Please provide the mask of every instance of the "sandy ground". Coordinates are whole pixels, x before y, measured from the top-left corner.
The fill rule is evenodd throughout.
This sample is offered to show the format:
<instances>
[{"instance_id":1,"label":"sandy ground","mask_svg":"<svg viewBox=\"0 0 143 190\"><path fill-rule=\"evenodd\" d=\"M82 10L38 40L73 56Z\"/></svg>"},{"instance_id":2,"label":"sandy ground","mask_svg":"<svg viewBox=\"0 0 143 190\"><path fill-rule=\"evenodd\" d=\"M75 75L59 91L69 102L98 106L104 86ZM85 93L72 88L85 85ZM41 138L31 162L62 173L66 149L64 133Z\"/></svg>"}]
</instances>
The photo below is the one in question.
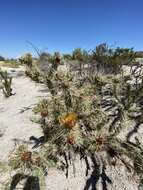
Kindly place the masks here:
<instances>
[{"instance_id":1,"label":"sandy ground","mask_svg":"<svg viewBox=\"0 0 143 190\"><path fill-rule=\"evenodd\" d=\"M28 141L30 136L32 135L40 137L41 133L40 127L36 124L31 122L30 118L33 114L31 108L22 113L20 113L21 110L28 107L32 108L43 96L47 96L47 93L43 92L45 87L41 84L37 84L25 76L24 75L24 68L21 67L16 69L2 68L8 70L14 78L12 86L13 88L13 92L17 94L9 98L5 99L1 91L0 92L0 160L7 160L9 153L13 150L14 144L14 139L17 139L21 141ZM86 166L84 161L76 161L76 174L75 178L72 171L72 165L70 168L69 173L69 178L66 180L65 173L51 168L48 172L48 175L46 179L46 185L45 190L138 190L138 184L136 179L132 173L128 173L127 169L123 166L119 164L118 166L114 167L110 167L105 170L107 179L106 184L107 185L103 184L102 178L98 176L97 170L94 170L93 163L91 163L91 169L87 177L85 176L86 170ZM92 186L96 184L96 188Z\"/></svg>"},{"instance_id":2,"label":"sandy ground","mask_svg":"<svg viewBox=\"0 0 143 190\"><path fill-rule=\"evenodd\" d=\"M12 71L13 81L12 85L13 89L13 93L17 93L9 98L5 98L2 93L2 90L0 93L0 129L2 137L0 137L0 156L2 160L7 158L7 156L12 148L14 144L14 140L15 138L21 140L28 140L31 135L39 136L41 132L39 127L34 123L30 122L30 118L33 114L31 109L34 105L36 103L46 94L43 94L42 89L45 87L42 85L40 85L33 82L30 79L23 76L24 72L23 73L23 68L18 68L20 69L16 69L16 72L13 72L14 69L8 70ZM29 109L22 113L20 111L24 109Z\"/></svg>"}]
</instances>

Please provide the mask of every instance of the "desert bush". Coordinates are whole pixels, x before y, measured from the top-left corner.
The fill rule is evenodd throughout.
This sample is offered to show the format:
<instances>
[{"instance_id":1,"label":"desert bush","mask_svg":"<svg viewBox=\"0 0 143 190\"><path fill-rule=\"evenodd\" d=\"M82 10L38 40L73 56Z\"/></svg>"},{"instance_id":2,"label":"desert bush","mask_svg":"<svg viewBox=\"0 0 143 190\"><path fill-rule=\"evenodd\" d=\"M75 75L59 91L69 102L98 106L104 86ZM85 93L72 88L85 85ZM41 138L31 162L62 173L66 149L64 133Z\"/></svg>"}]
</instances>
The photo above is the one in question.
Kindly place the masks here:
<instances>
[{"instance_id":1,"label":"desert bush","mask_svg":"<svg viewBox=\"0 0 143 190\"><path fill-rule=\"evenodd\" d=\"M72 60L72 55L70 54L63 54L63 58L66 60Z\"/></svg>"},{"instance_id":2,"label":"desert bush","mask_svg":"<svg viewBox=\"0 0 143 190\"><path fill-rule=\"evenodd\" d=\"M72 51L72 56L73 60L86 61L87 60L89 55L88 56L88 52L86 50L79 48L75 48L77 49L74 49L73 53Z\"/></svg>"},{"instance_id":3,"label":"desert bush","mask_svg":"<svg viewBox=\"0 0 143 190\"><path fill-rule=\"evenodd\" d=\"M85 50L80 48L76 48L72 53L72 59L73 61L77 61L77 65L76 66L78 69L79 76L83 75L84 73L84 66L90 62L88 61L91 61L90 57L91 57L89 53L87 53L89 52Z\"/></svg>"},{"instance_id":4,"label":"desert bush","mask_svg":"<svg viewBox=\"0 0 143 190\"><path fill-rule=\"evenodd\" d=\"M0 61L5 61L5 58L2 56L0 56Z\"/></svg>"},{"instance_id":5,"label":"desert bush","mask_svg":"<svg viewBox=\"0 0 143 190\"><path fill-rule=\"evenodd\" d=\"M42 52L41 54L40 52L39 59L41 61L49 61L51 59L52 55L48 53L44 52Z\"/></svg>"},{"instance_id":6,"label":"desert bush","mask_svg":"<svg viewBox=\"0 0 143 190\"><path fill-rule=\"evenodd\" d=\"M26 54L20 58L19 57L19 62L22 64L24 64L28 66L28 67L32 67L32 55L29 53Z\"/></svg>"},{"instance_id":7,"label":"desert bush","mask_svg":"<svg viewBox=\"0 0 143 190\"><path fill-rule=\"evenodd\" d=\"M103 69L108 71L106 72L113 73L111 72L117 73L121 71L122 65L126 65L131 64L135 61L136 55L136 54L131 47L131 49L125 48L120 48L118 47L114 49L113 48L109 48L107 44L105 43L97 46L95 50L93 52L93 59L95 59L98 63L97 67L100 68L105 68Z\"/></svg>"}]
</instances>

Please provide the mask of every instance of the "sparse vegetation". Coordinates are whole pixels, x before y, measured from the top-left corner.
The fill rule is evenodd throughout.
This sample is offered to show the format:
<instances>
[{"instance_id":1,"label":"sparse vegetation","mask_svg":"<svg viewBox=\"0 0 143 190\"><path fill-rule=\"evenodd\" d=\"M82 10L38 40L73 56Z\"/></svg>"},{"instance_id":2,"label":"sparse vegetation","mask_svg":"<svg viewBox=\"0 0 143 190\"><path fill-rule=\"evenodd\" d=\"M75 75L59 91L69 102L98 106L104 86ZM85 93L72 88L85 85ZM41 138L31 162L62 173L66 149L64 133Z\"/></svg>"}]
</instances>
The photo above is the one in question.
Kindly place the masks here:
<instances>
[{"instance_id":1,"label":"sparse vegetation","mask_svg":"<svg viewBox=\"0 0 143 190\"><path fill-rule=\"evenodd\" d=\"M49 167L54 166L65 171L66 177L68 177L69 164L73 164L73 172L76 173L75 162L77 158L84 159L88 169L88 157L97 159L104 170L107 165L116 165L118 161L122 162L129 171L133 171L140 176L140 179L143 180L143 147L142 143L136 136L135 142L131 142L130 139L134 131L130 130L130 122L136 123L134 128L138 128L142 123L143 112L142 107L143 85L143 80L142 65L138 63L137 66L132 65L135 61L135 52L131 49L120 48L112 49L105 44L100 44L92 53L79 49L75 49L71 55L65 55L62 57L58 52L52 56L45 53L41 54L36 64L32 64L32 58L29 54L20 61L27 65L26 74L32 79L37 82L43 82L48 88L50 96L42 100L34 107L33 112L41 117L39 124L43 132L43 136L39 138L31 136L30 139L36 141L33 148L37 148L36 151L30 150L23 145L19 146L10 158L9 167L24 175L33 175L36 169L41 173L36 176L44 180L45 171ZM76 75L72 72L59 72L58 67L66 60L70 61L77 60L80 65L79 73ZM7 73L0 73L5 81L4 86L5 86L4 93L11 96L11 78L7 78ZM129 132L124 140L120 135L121 131L125 129L127 127ZM39 65L48 63L48 70L44 72ZM123 66L130 67L128 73L123 71ZM93 65L89 65L89 60L92 64L96 62L96 67L91 71ZM82 65L88 65L87 69ZM41 184L41 188L43 188L43 180Z\"/></svg>"},{"instance_id":2,"label":"sparse vegetation","mask_svg":"<svg viewBox=\"0 0 143 190\"><path fill-rule=\"evenodd\" d=\"M1 66L13 68L17 68L21 65L20 64L18 61L14 60L6 60L4 61L0 61L0 68Z\"/></svg>"}]
</instances>

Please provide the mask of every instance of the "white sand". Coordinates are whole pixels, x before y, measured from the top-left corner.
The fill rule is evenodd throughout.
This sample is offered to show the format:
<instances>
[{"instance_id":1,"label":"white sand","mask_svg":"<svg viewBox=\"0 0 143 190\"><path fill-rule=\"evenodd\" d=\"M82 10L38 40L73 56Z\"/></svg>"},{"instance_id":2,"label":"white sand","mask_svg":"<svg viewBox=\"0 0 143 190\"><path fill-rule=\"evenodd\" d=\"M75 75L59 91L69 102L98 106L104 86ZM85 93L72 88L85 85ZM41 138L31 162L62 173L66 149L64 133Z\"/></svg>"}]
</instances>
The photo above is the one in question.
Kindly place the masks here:
<instances>
[{"instance_id":1,"label":"white sand","mask_svg":"<svg viewBox=\"0 0 143 190\"><path fill-rule=\"evenodd\" d=\"M2 160L6 158L9 153L10 149L11 151L14 144L13 138L14 139L15 138L23 140L28 140L31 135L39 136L41 133L40 129L37 124L30 122L30 118L33 114L31 109L30 109L22 113L19 112L24 108L30 107L32 108L36 102L37 103L44 95L47 95L40 91L45 87L42 85L37 84L32 81L24 76L20 76L20 77L15 78L14 76L12 85L13 91L13 93L17 93L16 94L8 98L4 98L2 91L0 91L0 130L5 133L4 134L0 139L0 156ZM23 72L23 68L19 69L15 69L17 72L12 74L15 75Z\"/></svg>"}]
</instances>

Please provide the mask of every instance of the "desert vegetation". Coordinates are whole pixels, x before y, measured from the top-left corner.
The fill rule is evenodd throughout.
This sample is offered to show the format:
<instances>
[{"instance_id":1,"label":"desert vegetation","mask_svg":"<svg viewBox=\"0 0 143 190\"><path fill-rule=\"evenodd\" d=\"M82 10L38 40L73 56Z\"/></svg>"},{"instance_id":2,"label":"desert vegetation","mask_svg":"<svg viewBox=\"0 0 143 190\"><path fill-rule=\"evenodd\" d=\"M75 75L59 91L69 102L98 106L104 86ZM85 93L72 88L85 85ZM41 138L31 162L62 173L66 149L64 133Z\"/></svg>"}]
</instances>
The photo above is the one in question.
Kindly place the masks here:
<instances>
[{"instance_id":1,"label":"desert vegetation","mask_svg":"<svg viewBox=\"0 0 143 190\"><path fill-rule=\"evenodd\" d=\"M25 65L25 75L36 82L44 84L49 94L48 96L40 100L32 109L35 116L32 121L39 124L43 134L41 137L29 136L29 141L35 143L31 148L24 144L16 145L14 151L10 154L7 165L0 166L0 172L14 172L11 178L7 179L3 186L8 189L15 189L18 183L24 179L28 179L23 189L30 189L32 180L38 182L41 189L46 189L45 185L45 181L49 168L53 167L65 171L65 175L68 179L69 173L69 168L72 164L73 170L73 174L76 175L76 168L75 163L77 159L84 160L86 165L86 173L83 175L88 175L90 169L89 158L94 164L94 171L99 181L101 178L103 190L107 190L107 184L112 182L106 175L106 169L109 165L115 167L119 162L123 164L129 172L132 172L139 177L140 181L139 188L142 188L143 174L143 143L140 135L134 136L142 125L143 109L142 110L143 86L143 81L142 64L136 61L137 54L133 49L121 48L111 48L106 44L102 44L90 51L83 50L79 48L75 49L71 54L61 54L57 52L53 55L44 52L39 54L37 59L34 62L31 54L26 54L19 59L20 64ZM8 78L7 73L1 72L0 74L2 78L4 87L3 91L6 97L12 95L11 78ZM88 179L84 189L89 189L89 186L94 184L96 187L96 182L90 184ZM123 134L126 129L126 135Z\"/></svg>"},{"instance_id":2,"label":"desert vegetation","mask_svg":"<svg viewBox=\"0 0 143 190\"><path fill-rule=\"evenodd\" d=\"M2 89L5 96L6 97L10 97L12 94L13 96L12 91L12 77L8 76L8 75L7 71L3 72L5 71L0 71L0 77L1 85L1 89Z\"/></svg>"}]
</instances>

